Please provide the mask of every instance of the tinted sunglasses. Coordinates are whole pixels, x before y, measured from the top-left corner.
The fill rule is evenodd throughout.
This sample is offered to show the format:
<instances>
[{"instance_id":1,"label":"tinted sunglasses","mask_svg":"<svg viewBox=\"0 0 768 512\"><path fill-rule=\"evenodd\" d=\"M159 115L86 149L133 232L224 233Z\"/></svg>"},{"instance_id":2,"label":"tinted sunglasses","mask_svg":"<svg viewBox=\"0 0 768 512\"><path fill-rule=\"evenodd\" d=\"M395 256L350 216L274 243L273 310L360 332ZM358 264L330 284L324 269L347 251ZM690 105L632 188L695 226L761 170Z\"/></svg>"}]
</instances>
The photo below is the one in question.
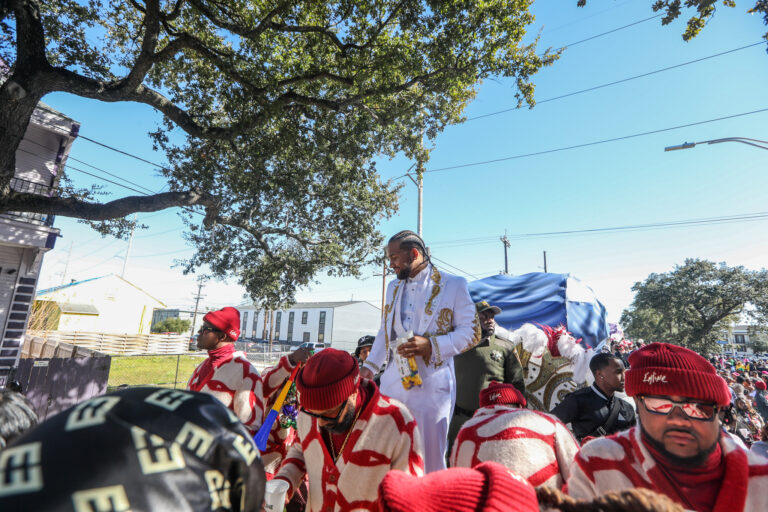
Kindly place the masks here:
<instances>
[{"instance_id":1,"label":"tinted sunglasses","mask_svg":"<svg viewBox=\"0 0 768 512\"><path fill-rule=\"evenodd\" d=\"M342 404L339 409L336 415L333 417L326 416L311 412L307 410L303 407L300 407L300 411L312 417L328 421L334 422L338 420L342 413L345 408L344 404Z\"/></svg>"},{"instance_id":2,"label":"tinted sunglasses","mask_svg":"<svg viewBox=\"0 0 768 512\"><path fill-rule=\"evenodd\" d=\"M210 326L202 325L204 326L201 326L198 332L201 333L208 331L211 332L224 332L214 327Z\"/></svg>"},{"instance_id":3,"label":"tinted sunglasses","mask_svg":"<svg viewBox=\"0 0 768 512\"><path fill-rule=\"evenodd\" d=\"M641 396L640 399L647 411L653 414L667 416L676 408L680 408L689 419L703 421L710 421L714 418L718 411L717 405L710 403L688 402L676 402L665 398L655 397Z\"/></svg>"}]
</instances>

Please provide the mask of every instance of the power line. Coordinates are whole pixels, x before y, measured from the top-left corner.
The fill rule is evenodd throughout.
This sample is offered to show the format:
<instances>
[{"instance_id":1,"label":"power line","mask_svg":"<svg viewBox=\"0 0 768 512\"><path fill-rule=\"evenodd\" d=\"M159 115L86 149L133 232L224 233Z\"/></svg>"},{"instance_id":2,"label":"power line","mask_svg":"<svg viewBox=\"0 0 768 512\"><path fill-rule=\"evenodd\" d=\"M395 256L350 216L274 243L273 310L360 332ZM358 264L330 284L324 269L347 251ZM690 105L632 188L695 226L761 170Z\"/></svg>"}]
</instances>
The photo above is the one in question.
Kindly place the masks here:
<instances>
[{"instance_id":1,"label":"power line","mask_svg":"<svg viewBox=\"0 0 768 512\"><path fill-rule=\"evenodd\" d=\"M138 160L162 169L166 169L166 166L161 165L148 160L128 152L98 141L82 135L80 135L77 137L106 148Z\"/></svg>"},{"instance_id":2,"label":"power line","mask_svg":"<svg viewBox=\"0 0 768 512\"><path fill-rule=\"evenodd\" d=\"M507 235L510 239L520 240L528 238L553 237L581 234L594 234L630 231L661 229L690 226L703 226L737 222L744 222L768 220L768 211L764 212L755 212L717 217L700 218L671 221L665 221L653 223L628 225L547 232L520 233ZM472 239L437 242L429 246L441 244L445 247L458 247L470 245L478 245L495 244L499 240L494 236Z\"/></svg>"},{"instance_id":3,"label":"power line","mask_svg":"<svg viewBox=\"0 0 768 512\"><path fill-rule=\"evenodd\" d=\"M188 248L186 249L167 252L150 254L140 255L134 256L134 258L145 258L159 256L163 256L168 255L177 254L194 250L193 248Z\"/></svg>"},{"instance_id":4,"label":"power line","mask_svg":"<svg viewBox=\"0 0 768 512\"><path fill-rule=\"evenodd\" d=\"M751 111L712 119L659 129L623 136L574 145L545 150L489 160L474 162L439 168L425 170L424 173L431 173L489 164L547 154L586 147L650 135L709 123L751 115L768 111L768 108ZM394 179L400 179L402 176Z\"/></svg>"},{"instance_id":5,"label":"power line","mask_svg":"<svg viewBox=\"0 0 768 512\"><path fill-rule=\"evenodd\" d=\"M754 212L756 213L721 217L665 222L645 224L573 230L551 232L529 233L523 233L509 236L517 239L541 237L551 237L578 234L599 233L653 229L659 229L671 227L676 227L696 225L709 225L734 222L738 222L760 220L764 220L768 219L768 212Z\"/></svg>"},{"instance_id":6,"label":"power line","mask_svg":"<svg viewBox=\"0 0 768 512\"><path fill-rule=\"evenodd\" d=\"M664 14L662 13L622 26L590 37L565 45L564 45L559 48L565 48L574 46L597 38L619 31L662 16Z\"/></svg>"},{"instance_id":7,"label":"power line","mask_svg":"<svg viewBox=\"0 0 768 512\"><path fill-rule=\"evenodd\" d=\"M127 183L143 189L149 193L155 194L156 192L142 185L121 177L106 170L84 161L68 155L66 160L72 160L92 168L110 176L121 180ZM23 139L25 140L55 153L57 151L30 139ZM47 161L40 156L26 151L26 152L34 155L44 161Z\"/></svg>"},{"instance_id":8,"label":"power line","mask_svg":"<svg viewBox=\"0 0 768 512\"><path fill-rule=\"evenodd\" d=\"M183 230L183 228L175 228L169 230L151 234L140 236L134 237L137 239L141 239L154 237L159 236L166 234Z\"/></svg>"},{"instance_id":9,"label":"power line","mask_svg":"<svg viewBox=\"0 0 768 512\"><path fill-rule=\"evenodd\" d=\"M549 98L542 100L536 102L536 105L553 101L611 86L649 76L714 58L763 44L765 44L765 40L754 43L711 55L648 72L622 79L594 86L584 89ZM497 115L504 113L520 110L521 107L516 106L468 118L464 122L464 123Z\"/></svg>"},{"instance_id":10,"label":"power line","mask_svg":"<svg viewBox=\"0 0 768 512\"><path fill-rule=\"evenodd\" d=\"M457 271L467 275L474 278L475 279L479 279L478 277L472 274L461 269L450 264L445 261L433 256L430 256L430 259L437 261Z\"/></svg>"}]
</instances>

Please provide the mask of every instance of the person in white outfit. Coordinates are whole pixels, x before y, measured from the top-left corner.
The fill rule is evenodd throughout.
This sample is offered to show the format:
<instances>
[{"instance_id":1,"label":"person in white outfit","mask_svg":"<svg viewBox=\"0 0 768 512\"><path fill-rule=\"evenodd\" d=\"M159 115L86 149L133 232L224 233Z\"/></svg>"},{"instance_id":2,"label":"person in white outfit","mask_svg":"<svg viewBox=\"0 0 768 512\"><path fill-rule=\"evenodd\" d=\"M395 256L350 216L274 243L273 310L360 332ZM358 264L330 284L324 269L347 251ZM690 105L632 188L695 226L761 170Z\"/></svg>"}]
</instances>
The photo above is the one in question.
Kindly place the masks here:
<instances>
[{"instance_id":1,"label":"person in white outfit","mask_svg":"<svg viewBox=\"0 0 768 512\"><path fill-rule=\"evenodd\" d=\"M404 403L414 416L424 442L424 459L426 473L446 468L447 433L455 403L456 390L453 360L454 356L473 347L480 341L481 331L474 304L470 297L465 279L442 272L431 264L426 246L421 238L413 231L401 231L388 240L387 253L391 267L398 276L388 286L381 327L361 371L362 377L370 379L385 366L381 381L381 393ZM406 363L409 358L415 363L421 383L410 386L401 379L398 363ZM407 342L396 346L396 339L406 337L407 333L412 333Z\"/></svg>"}]
</instances>

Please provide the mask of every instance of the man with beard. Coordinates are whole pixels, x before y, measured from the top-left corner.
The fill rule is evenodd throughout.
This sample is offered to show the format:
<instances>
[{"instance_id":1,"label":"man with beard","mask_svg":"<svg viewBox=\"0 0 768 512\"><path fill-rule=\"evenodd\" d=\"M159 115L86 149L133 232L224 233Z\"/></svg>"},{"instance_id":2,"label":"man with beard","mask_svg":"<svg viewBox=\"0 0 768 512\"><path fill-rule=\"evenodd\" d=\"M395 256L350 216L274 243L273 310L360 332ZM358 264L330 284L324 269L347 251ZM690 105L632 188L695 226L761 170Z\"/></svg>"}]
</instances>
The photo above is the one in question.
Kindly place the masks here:
<instances>
[{"instance_id":1,"label":"man with beard","mask_svg":"<svg viewBox=\"0 0 768 512\"><path fill-rule=\"evenodd\" d=\"M608 492L636 488L647 488L666 495L689 510L708 512L768 511L768 461L744 450L721 428L722 411L730 402L730 394L724 381L703 357L688 349L664 343L653 343L630 354L630 369L626 373L626 387L628 395L634 398L638 411L639 425L619 434L587 442L576 456L566 486L568 494L577 498L590 498Z\"/></svg>"},{"instance_id":2,"label":"man with beard","mask_svg":"<svg viewBox=\"0 0 768 512\"><path fill-rule=\"evenodd\" d=\"M480 406L479 401L480 392L488 387L493 381L512 385L525 395L525 385L522 367L512 344L495 336L495 316L502 312L499 307L490 305L487 301L480 301L475 304L482 331L482 341L472 349L458 355L454 359L457 388L456 403L450 425L448 440L448 450L450 454L454 439L464 423L471 418Z\"/></svg>"},{"instance_id":3,"label":"man with beard","mask_svg":"<svg viewBox=\"0 0 768 512\"><path fill-rule=\"evenodd\" d=\"M307 511L377 510L377 488L389 470L397 469L415 476L423 475L422 441L413 417L403 404L382 394L371 380L360 380L357 360L346 352L328 348L312 356L297 376L296 383L301 411L297 418L298 442L292 446L275 478L284 480L290 484L287 500L307 474L309 491Z\"/></svg>"},{"instance_id":4,"label":"man with beard","mask_svg":"<svg viewBox=\"0 0 768 512\"><path fill-rule=\"evenodd\" d=\"M401 231L388 240L387 253L391 267L398 277L388 285L381 327L360 373L365 378L370 379L386 365L380 380L382 393L403 402L414 416L424 441L425 467L428 472L445 469L448 430L455 403L456 391L453 359L457 354L470 349L480 341L481 330L465 279L442 272L432 265L423 240L413 231ZM412 373L401 378L400 368L409 368ZM396 341L408 338L398 346Z\"/></svg>"},{"instance_id":5,"label":"man with beard","mask_svg":"<svg viewBox=\"0 0 768 512\"><path fill-rule=\"evenodd\" d=\"M568 394L551 412L565 424L570 424L575 437L581 444L586 438L599 437L615 433L635 425L635 413L630 404L615 395L615 391L624 391L624 380L625 368L621 359L609 353L599 353L590 359L590 368L595 380L591 386L579 389Z\"/></svg>"}]
</instances>

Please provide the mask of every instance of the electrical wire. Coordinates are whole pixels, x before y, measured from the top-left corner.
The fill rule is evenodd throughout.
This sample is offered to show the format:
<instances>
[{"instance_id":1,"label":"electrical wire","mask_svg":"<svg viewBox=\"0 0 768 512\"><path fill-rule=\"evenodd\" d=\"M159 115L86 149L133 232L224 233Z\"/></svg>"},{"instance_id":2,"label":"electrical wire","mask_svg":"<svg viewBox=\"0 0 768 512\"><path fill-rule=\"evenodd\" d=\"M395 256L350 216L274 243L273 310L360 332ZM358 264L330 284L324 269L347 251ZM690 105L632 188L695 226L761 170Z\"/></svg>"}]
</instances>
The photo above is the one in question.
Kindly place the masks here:
<instances>
[{"instance_id":1,"label":"electrical wire","mask_svg":"<svg viewBox=\"0 0 768 512\"><path fill-rule=\"evenodd\" d=\"M645 22L651 20L661 17L664 14L662 13L640 20L634 22L593 36L571 43L564 45L560 47L561 49L566 48L572 47L585 42L631 27Z\"/></svg>"},{"instance_id":2,"label":"electrical wire","mask_svg":"<svg viewBox=\"0 0 768 512\"><path fill-rule=\"evenodd\" d=\"M757 110L695 122L633 134L568 146L550 149L500 158L432 169L426 169L423 173L432 173L489 164L547 154L592 146L634 138L700 125L751 115L768 111L768 107ZM394 179L399 179L405 177L404 175Z\"/></svg>"},{"instance_id":3,"label":"electrical wire","mask_svg":"<svg viewBox=\"0 0 768 512\"><path fill-rule=\"evenodd\" d=\"M580 94L623 83L645 77L664 72L725 55L767 43L763 40L758 42L736 48L715 54L670 66L652 71L602 84L594 86L584 89L537 101L536 105L558 100ZM464 123L522 109L522 107L516 106L497 111L467 118Z\"/></svg>"},{"instance_id":4,"label":"electrical wire","mask_svg":"<svg viewBox=\"0 0 768 512\"><path fill-rule=\"evenodd\" d=\"M478 279L478 277L470 273L450 264L443 260L439 258L430 255L430 259L441 263L457 271L462 273L475 279Z\"/></svg>"}]
</instances>

